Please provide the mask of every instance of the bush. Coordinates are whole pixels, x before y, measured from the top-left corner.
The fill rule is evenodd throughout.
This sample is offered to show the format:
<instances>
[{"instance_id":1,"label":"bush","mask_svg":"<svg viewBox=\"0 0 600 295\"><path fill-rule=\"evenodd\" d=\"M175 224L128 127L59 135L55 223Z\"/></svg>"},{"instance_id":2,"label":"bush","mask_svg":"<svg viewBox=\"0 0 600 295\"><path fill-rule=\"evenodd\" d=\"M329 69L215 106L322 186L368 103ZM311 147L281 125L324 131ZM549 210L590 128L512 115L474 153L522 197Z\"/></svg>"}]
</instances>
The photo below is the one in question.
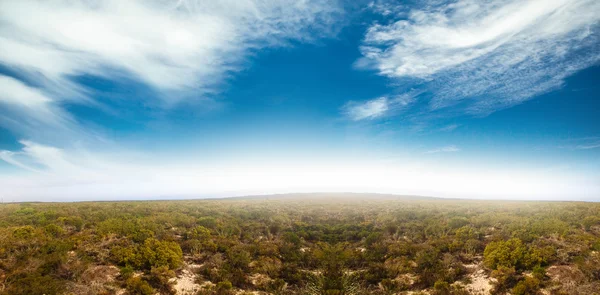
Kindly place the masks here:
<instances>
[{"instance_id":1,"label":"bush","mask_svg":"<svg viewBox=\"0 0 600 295\"><path fill-rule=\"evenodd\" d=\"M526 276L523 280L519 281L516 286L512 289L512 294L515 295L532 295L536 294L538 289L539 289L539 282L540 281L535 278Z\"/></svg>"},{"instance_id":2,"label":"bush","mask_svg":"<svg viewBox=\"0 0 600 295\"><path fill-rule=\"evenodd\" d=\"M217 289L217 294L222 295L226 295L231 293L233 286L231 282L227 280L225 280L220 282L219 282L216 287Z\"/></svg>"},{"instance_id":3,"label":"bush","mask_svg":"<svg viewBox=\"0 0 600 295\"><path fill-rule=\"evenodd\" d=\"M512 267L499 266L496 270L492 271L491 276L497 280L495 284L495 291L497 292L501 291L506 290L513 286L516 281L516 270Z\"/></svg>"},{"instance_id":4,"label":"bush","mask_svg":"<svg viewBox=\"0 0 600 295\"><path fill-rule=\"evenodd\" d=\"M13 230L13 237L17 238L18 239L28 239L32 238L35 234L35 228L31 226L21 226L23 227L19 227Z\"/></svg>"},{"instance_id":5,"label":"bush","mask_svg":"<svg viewBox=\"0 0 600 295\"><path fill-rule=\"evenodd\" d=\"M166 266L159 267L152 267L149 278L149 283L162 294L172 294L175 292L172 288L172 282L169 282L171 278L175 277L175 272L171 270Z\"/></svg>"},{"instance_id":6,"label":"bush","mask_svg":"<svg viewBox=\"0 0 600 295\"><path fill-rule=\"evenodd\" d=\"M25 274L19 274L12 278L8 281L9 285L4 294L17 295L51 295L60 294L63 292L65 284L49 275L42 275L38 273L29 273Z\"/></svg>"},{"instance_id":7,"label":"bush","mask_svg":"<svg viewBox=\"0 0 600 295\"><path fill-rule=\"evenodd\" d=\"M155 291L149 284L140 277L130 277L126 282L126 289L133 295L152 295L156 292Z\"/></svg>"},{"instance_id":8,"label":"bush","mask_svg":"<svg viewBox=\"0 0 600 295\"><path fill-rule=\"evenodd\" d=\"M130 266L136 269L149 270L153 267L157 267L166 266L170 269L174 269L180 266L183 260L183 253L180 247L176 242L162 241L152 238L150 238L145 241L143 245L133 246L117 246L110 250L111 259L121 266Z\"/></svg>"},{"instance_id":9,"label":"bush","mask_svg":"<svg viewBox=\"0 0 600 295\"><path fill-rule=\"evenodd\" d=\"M180 246L176 242L164 241L160 241L151 237L145 241L138 251L145 269L149 269L152 267L168 266L169 269L174 269L180 266L183 260L183 254Z\"/></svg>"},{"instance_id":10,"label":"bush","mask_svg":"<svg viewBox=\"0 0 600 295\"><path fill-rule=\"evenodd\" d=\"M484 251L484 262L486 266L492 269L496 269L500 266L510 268L520 268L522 265L528 251L519 238L513 238L506 241L502 241L492 242L487 245Z\"/></svg>"},{"instance_id":11,"label":"bush","mask_svg":"<svg viewBox=\"0 0 600 295\"><path fill-rule=\"evenodd\" d=\"M125 266L120 269L120 275L123 280L126 280L132 277L134 273L134 269L130 266Z\"/></svg>"},{"instance_id":12,"label":"bush","mask_svg":"<svg viewBox=\"0 0 600 295\"><path fill-rule=\"evenodd\" d=\"M433 295L450 295L450 286L447 282L443 281L436 281L434 285L434 290Z\"/></svg>"},{"instance_id":13,"label":"bush","mask_svg":"<svg viewBox=\"0 0 600 295\"><path fill-rule=\"evenodd\" d=\"M55 224L48 224L48 225L44 227L44 231L50 236L53 237L57 237L63 234L64 232L63 228L60 227Z\"/></svg>"}]
</instances>

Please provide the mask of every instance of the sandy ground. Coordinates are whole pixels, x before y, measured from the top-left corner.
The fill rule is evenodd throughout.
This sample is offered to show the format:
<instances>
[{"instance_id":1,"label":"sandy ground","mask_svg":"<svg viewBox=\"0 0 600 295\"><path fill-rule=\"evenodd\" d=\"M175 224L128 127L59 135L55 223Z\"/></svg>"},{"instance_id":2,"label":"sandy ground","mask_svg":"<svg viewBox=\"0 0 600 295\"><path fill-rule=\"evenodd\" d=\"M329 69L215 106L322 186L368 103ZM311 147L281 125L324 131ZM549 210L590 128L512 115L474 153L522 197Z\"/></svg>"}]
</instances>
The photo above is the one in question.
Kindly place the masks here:
<instances>
[{"instance_id":1,"label":"sandy ground","mask_svg":"<svg viewBox=\"0 0 600 295\"><path fill-rule=\"evenodd\" d=\"M469 276L471 280L470 284L465 285L465 287L471 294L480 295L489 295L493 287L492 284L494 279L487 276L481 264L470 264L464 266L472 272Z\"/></svg>"},{"instance_id":2,"label":"sandy ground","mask_svg":"<svg viewBox=\"0 0 600 295\"><path fill-rule=\"evenodd\" d=\"M189 264L185 263L183 268L181 272L177 277L172 279L174 283L173 287L176 292L176 294L181 295L195 295L200 289L202 286L196 283L196 276L195 271L201 266L194 264Z\"/></svg>"}]
</instances>

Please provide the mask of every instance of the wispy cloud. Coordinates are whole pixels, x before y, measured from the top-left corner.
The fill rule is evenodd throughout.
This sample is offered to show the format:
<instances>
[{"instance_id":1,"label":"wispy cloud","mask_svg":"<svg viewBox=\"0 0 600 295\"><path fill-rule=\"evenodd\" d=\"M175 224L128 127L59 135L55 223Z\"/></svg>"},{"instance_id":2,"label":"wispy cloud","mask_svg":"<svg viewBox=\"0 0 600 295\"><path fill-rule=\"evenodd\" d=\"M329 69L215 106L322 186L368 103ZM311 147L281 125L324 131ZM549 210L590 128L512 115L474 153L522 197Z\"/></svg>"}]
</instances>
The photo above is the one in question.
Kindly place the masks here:
<instances>
[{"instance_id":1,"label":"wispy cloud","mask_svg":"<svg viewBox=\"0 0 600 295\"><path fill-rule=\"evenodd\" d=\"M373 119L378 118L382 116L388 111L389 107L389 102L387 97L382 97L362 102L351 101L346 104L343 108L343 113L349 118L354 121L369 119Z\"/></svg>"},{"instance_id":2,"label":"wispy cloud","mask_svg":"<svg viewBox=\"0 0 600 295\"><path fill-rule=\"evenodd\" d=\"M450 124L448 125L447 125L439 129L440 131L449 132L453 131L459 127L461 126L457 124Z\"/></svg>"},{"instance_id":3,"label":"wispy cloud","mask_svg":"<svg viewBox=\"0 0 600 295\"><path fill-rule=\"evenodd\" d=\"M450 145L446 146L429 150L424 153L426 154L445 153L458 152L461 150L461 149L454 145Z\"/></svg>"},{"instance_id":4,"label":"wispy cloud","mask_svg":"<svg viewBox=\"0 0 600 295\"><path fill-rule=\"evenodd\" d=\"M460 0L442 4L431 2L418 9L408 10L408 17L388 24L375 24L369 28L361 49L364 56L357 64L376 69L382 75L396 79L415 78L420 80L424 88L434 95L429 104L432 111L459 105L464 112L480 115L486 114L521 103L535 96L562 87L565 78L584 68L594 65L600 60L598 28L600 19L600 2L592 0L536 0L532 1L502 0L484 1Z\"/></svg>"},{"instance_id":5,"label":"wispy cloud","mask_svg":"<svg viewBox=\"0 0 600 295\"><path fill-rule=\"evenodd\" d=\"M172 91L194 91L195 95L212 91L232 71L236 70L253 49L269 46L281 46L289 39L308 40L317 32L326 32L333 21L331 14L340 11L334 1L264 1L256 0L228 1L116 1L47 1L24 0L20 1L1 1L0 8L0 62L30 73L41 73L45 77L59 84L68 83L72 76L88 74L114 78L115 74L141 81L160 91L171 91L164 99L179 98Z\"/></svg>"},{"instance_id":6,"label":"wispy cloud","mask_svg":"<svg viewBox=\"0 0 600 295\"><path fill-rule=\"evenodd\" d=\"M595 149L600 148L600 142L598 142L598 143L586 145L579 145L574 148L580 150L584 150Z\"/></svg>"},{"instance_id":7,"label":"wispy cloud","mask_svg":"<svg viewBox=\"0 0 600 295\"><path fill-rule=\"evenodd\" d=\"M575 145L573 145L573 149L578 150L587 150L596 149L600 148L600 137L585 137L587 138L583 138L575 140Z\"/></svg>"},{"instance_id":8,"label":"wispy cloud","mask_svg":"<svg viewBox=\"0 0 600 295\"><path fill-rule=\"evenodd\" d=\"M76 121L62 107L59 99L53 97L41 89L27 85L16 79L6 76L0 75L0 110L2 113L0 116L0 125L12 131L19 136L33 137L42 140L52 138L56 140L68 136L83 135Z\"/></svg>"},{"instance_id":9,"label":"wispy cloud","mask_svg":"<svg viewBox=\"0 0 600 295\"><path fill-rule=\"evenodd\" d=\"M11 130L19 137L46 142L53 136L57 137L69 130L72 142L81 140L71 132L87 135L94 132L83 130L82 123L65 109L65 104L83 104L94 107L104 106L92 90L77 83L82 76L95 76L114 81L135 81L149 87L160 100L149 103L154 106L170 106L183 100L202 99L218 91L231 75L242 68L257 50L267 47L288 46L292 40L311 42L313 39L334 34L337 16L342 10L336 1L314 0L301 1L245 0L204 1L198 0L164 1L160 0L104 1L70 0L46 1L25 0L21 1L0 1L0 66L10 71L0 74L0 107L2 111L0 126Z\"/></svg>"},{"instance_id":10,"label":"wispy cloud","mask_svg":"<svg viewBox=\"0 0 600 295\"><path fill-rule=\"evenodd\" d=\"M555 147L560 149L577 150L587 150L600 149L600 137L596 136L586 136L588 137L573 138L561 140L561 144Z\"/></svg>"},{"instance_id":11,"label":"wispy cloud","mask_svg":"<svg viewBox=\"0 0 600 295\"><path fill-rule=\"evenodd\" d=\"M416 92L409 92L404 94L389 97L385 96L365 101L348 101L342 108L342 112L345 116L354 121L367 120L376 119L407 108L416 101Z\"/></svg>"}]
</instances>

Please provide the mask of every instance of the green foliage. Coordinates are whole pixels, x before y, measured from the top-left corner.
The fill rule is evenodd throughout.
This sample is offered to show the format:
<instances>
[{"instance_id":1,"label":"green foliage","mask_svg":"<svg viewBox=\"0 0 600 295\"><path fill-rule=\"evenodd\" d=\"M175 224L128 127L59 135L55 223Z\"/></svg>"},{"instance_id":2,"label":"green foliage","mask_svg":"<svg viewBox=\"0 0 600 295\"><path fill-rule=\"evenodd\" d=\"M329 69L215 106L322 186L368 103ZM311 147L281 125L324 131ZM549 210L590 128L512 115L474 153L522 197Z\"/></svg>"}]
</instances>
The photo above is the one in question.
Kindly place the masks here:
<instances>
[{"instance_id":1,"label":"green foliage","mask_svg":"<svg viewBox=\"0 0 600 295\"><path fill-rule=\"evenodd\" d=\"M249 199L136 202L110 202L3 204L0 208L0 294L112 294L117 286L125 287L131 294L173 294L171 280L181 269L184 256L188 265L202 265L197 269L186 266L185 272L194 269L202 280L211 280L215 285L204 290L200 294L241 294L258 291L290 295L320 295L397 294L404 291L459 295L469 294L455 282L468 280L465 264L475 264L482 255L486 268L497 281L494 286L495 294L535 294L540 287L567 294L591 294L599 288L600 266L600 203L578 203L409 200L370 198L368 203L350 198L342 200L321 199L308 201L303 198L257 200Z\"/></svg>"},{"instance_id":2,"label":"green foliage","mask_svg":"<svg viewBox=\"0 0 600 295\"><path fill-rule=\"evenodd\" d=\"M53 237L57 237L61 236L64 232L64 230L60 227L55 224L49 224L44 227L45 232L49 235Z\"/></svg>"},{"instance_id":3,"label":"green foliage","mask_svg":"<svg viewBox=\"0 0 600 295\"><path fill-rule=\"evenodd\" d=\"M283 236L284 241L285 241L292 244L296 246L300 246L301 242L301 240L299 236L295 233L291 232L286 232Z\"/></svg>"},{"instance_id":4,"label":"green foliage","mask_svg":"<svg viewBox=\"0 0 600 295\"><path fill-rule=\"evenodd\" d=\"M142 263L146 268L166 266L173 270L182 264L183 253L178 243L169 241L160 241L151 237L145 241L143 246L140 247L139 252L142 257Z\"/></svg>"},{"instance_id":5,"label":"green foliage","mask_svg":"<svg viewBox=\"0 0 600 295\"><path fill-rule=\"evenodd\" d=\"M17 238L18 239L29 239L33 237L35 233L35 228L32 226L23 226L21 227L15 228L13 231L13 237Z\"/></svg>"},{"instance_id":6,"label":"green foliage","mask_svg":"<svg viewBox=\"0 0 600 295\"><path fill-rule=\"evenodd\" d=\"M233 286L231 282L227 280L225 280L218 283L217 282L216 290L216 294L219 295L226 295L233 294Z\"/></svg>"},{"instance_id":7,"label":"green foliage","mask_svg":"<svg viewBox=\"0 0 600 295\"><path fill-rule=\"evenodd\" d=\"M120 275L122 279L126 280L130 278L134 275L135 270L130 266L120 267Z\"/></svg>"},{"instance_id":8,"label":"green foliage","mask_svg":"<svg viewBox=\"0 0 600 295\"><path fill-rule=\"evenodd\" d=\"M457 229L464 226L468 225L469 223L468 219L464 217L454 217L448 222L448 226L453 229Z\"/></svg>"},{"instance_id":9,"label":"green foliage","mask_svg":"<svg viewBox=\"0 0 600 295\"><path fill-rule=\"evenodd\" d=\"M187 236L188 239L194 239L203 240L210 239L211 235L211 234L210 230L203 226L197 226L190 231Z\"/></svg>"},{"instance_id":10,"label":"green foliage","mask_svg":"<svg viewBox=\"0 0 600 295\"><path fill-rule=\"evenodd\" d=\"M445 270L442 264L442 257L440 251L434 248L427 248L417 254L415 262L416 262L417 266L415 270L418 275L419 273L420 281L420 285L425 287L429 287L433 286L435 282L443 278L443 273Z\"/></svg>"},{"instance_id":11,"label":"green foliage","mask_svg":"<svg viewBox=\"0 0 600 295\"><path fill-rule=\"evenodd\" d=\"M513 267L519 270L526 269L532 269L537 266L546 265L555 255L555 249L549 246L541 248L533 246L528 247L522 243L522 241L516 238L513 238L506 241L498 241L489 243L484 250L484 261L487 267L492 269L496 269L500 266L509 267Z\"/></svg>"},{"instance_id":12,"label":"green foliage","mask_svg":"<svg viewBox=\"0 0 600 295\"><path fill-rule=\"evenodd\" d=\"M8 279L8 288L1 294L20 295L50 295L61 294L64 289L64 284L59 280L50 275L43 275L37 272L32 273L24 273L18 274Z\"/></svg>"},{"instance_id":13,"label":"green foliage","mask_svg":"<svg viewBox=\"0 0 600 295\"><path fill-rule=\"evenodd\" d=\"M539 289L539 280L535 278L526 276L523 280L519 281L516 285L512 290L512 294L515 295L532 295L536 294Z\"/></svg>"},{"instance_id":14,"label":"green foliage","mask_svg":"<svg viewBox=\"0 0 600 295\"><path fill-rule=\"evenodd\" d=\"M159 267L153 267L151 270L150 275L148 280L151 285L162 294L173 294L174 292L172 285L171 278L175 277L175 271L171 270L166 266L161 266Z\"/></svg>"},{"instance_id":15,"label":"green foliage","mask_svg":"<svg viewBox=\"0 0 600 295\"><path fill-rule=\"evenodd\" d=\"M248 266L251 261L251 257L250 253L243 248L244 247L239 247L234 247L228 250L227 253L227 257L229 261L229 263L233 268L238 269L244 270L248 269Z\"/></svg>"},{"instance_id":16,"label":"green foliage","mask_svg":"<svg viewBox=\"0 0 600 295\"><path fill-rule=\"evenodd\" d=\"M513 238L506 241L502 241L492 242L487 245L484 251L484 261L487 267L493 269L497 269L498 267L517 268L523 265L523 262L527 253L527 248L523 244L521 240L516 238Z\"/></svg>"},{"instance_id":17,"label":"green foliage","mask_svg":"<svg viewBox=\"0 0 600 295\"><path fill-rule=\"evenodd\" d=\"M590 230L592 226L600 225L600 216L596 216L598 215L594 216L588 216L583 219L582 223L585 229L589 231Z\"/></svg>"},{"instance_id":18,"label":"green foliage","mask_svg":"<svg viewBox=\"0 0 600 295\"><path fill-rule=\"evenodd\" d=\"M126 282L126 289L128 290L130 294L135 295L153 295L156 291L151 287L149 283L145 281L140 277L130 277Z\"/></svg>"},{"instance_id":19,"label":"green foliage","mask_svg":"<svg viewBox=\"0 0 600 295\"><path fill-rule=\"evenodd\" d=\"M494 288L496 292L507 290L513 286L516 281L516 272L514 268L515 267L498 266L498 268L491 272L491 276L496 279L495 288Z\"/></svg>"},{"instance_id":20,"label":"green foliage","mask_svg":"<svg viewBox=\"0 0 600 295\"><path fill-rule=\"evenodd\" d=\"M447 282L443 281L436 281L434 285L434 290L433 295L450 295L451 293L451 288L449 284Z\"/></svg>"},{"instance_id":21,"label":"green foliage","mask_svg":"<svg viewBox=\"0 0 600 295\"><path fill-rule=\"evenodd\" d=\"M183 258L183 253L180 247L176 242L164 241L160 241L153 238L149 238L141 245L119 246L112 248L110 253L113 261L122 266L130 266L136 269L142 269L149 270L153 267L158 267L165 266L171 269L175 269L181 265Z\"/></svg>"}]
</instances>

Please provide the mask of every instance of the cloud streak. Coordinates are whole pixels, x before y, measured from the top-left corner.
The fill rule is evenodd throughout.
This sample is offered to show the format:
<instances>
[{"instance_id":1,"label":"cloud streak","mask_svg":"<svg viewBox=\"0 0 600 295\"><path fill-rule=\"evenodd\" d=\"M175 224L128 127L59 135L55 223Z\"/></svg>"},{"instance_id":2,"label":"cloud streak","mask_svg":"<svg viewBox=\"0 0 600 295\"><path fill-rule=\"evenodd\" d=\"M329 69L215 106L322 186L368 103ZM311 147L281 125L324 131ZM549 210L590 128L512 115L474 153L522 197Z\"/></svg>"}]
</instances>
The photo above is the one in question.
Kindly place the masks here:
<instances>
[{"instance_id":1,"label":"cloud streak","mask_svg":"<svg viewBox=\"0 0 600 295\"><path fill-rule=\"evenodd\" d=\"M57 1L51 2L26 0L21 1L1 1L0 6L0 19L3 23L0 32L0 62L26 72L37 73L60 84L68 82L72 76L88 74L109 77L120 72L122 76L139 80L161 91L194 91L198 93L211 92L232 71L237 69L251 50L266 46L283 45L288 39L306 40L312 37L313 31L324 32L333 21L330 14L340 11L333 1L261 1L257 0L227 1ZM172 99L178 97L171 92L165 99Z\"/></svg>"},{"instance_id":2,"label":"cloud streak","mask_svg":"<svg viewBox=\"0 0 600 295\"><path fill-rule=\"evenodd\" d=\"M415 102L416 93L409 92L404 94L390 97L386 96L381 97L365 101L348 101L342 108L342 114L353 121L371 120L383 117L395 113L399 112L407 108Z\"/></svg>"},{"instance_id":3,"label":"cloud streak","mask_svg":"<svg viewBox=\"0 0 600 295\"><path fill-rule=\"evenodd\" d=\"M425 154L447 153L457 152L461 151L461 149L454 145L450 145L446 146L430 150L426 151Z\"/></svg>"},{"instance_id":4,"label":"cloud streak","mask_svg":"<svg viewBox=\"0 0 600 295\"><path fill-rule=\"evenodd\" d=\"M362 102L351 101L346 104L343 108L343 113L349 118L354 121L366 120L375 119L380 117L384 115L389 109L389 102L387 97L381 97L375 99Z\"/></svg>"},{"instance_id":5,"label":"cloud streak","mask_svg":"<svg viewBox=\"0 0 600 295\"><path fill-rule=\"evenodd\" d=\"M196 0L167 1L157 0L108 1L68 0L50 1L25 0L21 1L0 1L0 112L0 125L22 138L53 144L78 141L99 137L100 127L91 128L84 118L76 118L66 107L76 104L107 110L105 102L99 100L98 90L81 85L78 79L82 77L98 77L118 83L141 84L150 88L153 98L139 97L126 99L148 100L158 97L158 101L144 101L144 105L166 109L185 100L201 100L212 97L234 73L244 68L252 55L262 48L287 46L294 42L310 42L316 38L334 35L337 17L343 11L336 1L314 0L297 1L253 0L224 0L218 1Z\"/></svg>"},{"instance_id":6,"label":"cloud streak","mask_svg":"<svg viewBox=\"0 0 600 295\"><path fill-rule=\"evenodd\" d=\"M528 1L504 0L480 1L461 0L440 5L435 2L407 12L407 17L388 24L374 24L368 29L361 50L364 57L356 64L377 70L380 74L400 81L404 79L418 79L432 97L429 103L430 110L434 111L455 106L470 114L483 115L521 103L535 96L561 87L568 76L597 63L600 59L598 30L600 18L600 2L591 0L536 0Z\"/></svg>"},{"instance_id":7,"label":"cloud streak","mask_svg":"<svg viewBox=\"0 0 600 295\"><path fill-rule=\"evenodd\" d=\"M20 136L24 136L36 138L44 141L51 138L56 139L74 136L82 136L83 133L78 126L77 122L62 108L59 101L41 89L27 85L20 81L11 77L0 75L0 112L0 125L11 130Z\"/></svg>"}]
</instances>

